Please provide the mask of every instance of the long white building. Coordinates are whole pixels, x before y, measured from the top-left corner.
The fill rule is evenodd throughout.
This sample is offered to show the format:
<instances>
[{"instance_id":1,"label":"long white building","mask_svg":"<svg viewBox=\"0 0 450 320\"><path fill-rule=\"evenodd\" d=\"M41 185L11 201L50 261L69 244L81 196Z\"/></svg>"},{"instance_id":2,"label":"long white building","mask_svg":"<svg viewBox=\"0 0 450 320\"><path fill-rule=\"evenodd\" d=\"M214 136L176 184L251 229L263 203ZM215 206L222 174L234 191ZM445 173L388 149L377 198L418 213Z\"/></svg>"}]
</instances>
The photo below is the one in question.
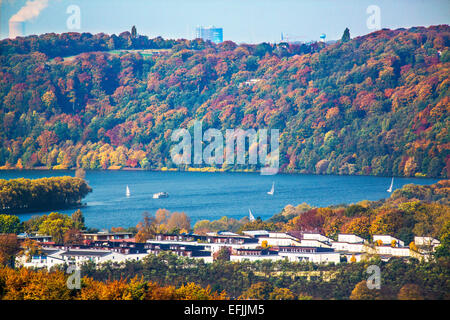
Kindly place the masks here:
<instances>
[{"instance_id":1,"label":"long white building","mask_svg":"<svg viewBox=\"0 0 450 320\"><path fill-rule=\"evenodd\" d=\"M413 250L404 246L404 242L389 235L373 235L373 244L354 234L338 234L337 241L317 233L295 233L274 232L263 230L245 231L243 235L225 232L213 233L204 236L192 234L171 235L159 234L156 238L145 243L135 243L133 238L124 238L128 235L121 235L122 239L115 239L116 235L112 235L106 241L97 237L105 237L104 233L99 235L89 234L89 243L77 247L53 246L47 238L43 238L41 255L32 257L30 261L26 261L25 257L16 258L18 264L26 267L43 268L49 269L56 265L65 264L79 266L89 261L99 264L109 261L120 263L129 260L139 261L149 254L158 254L165 251L169 251L179 256L202 259L206 262L212 262L216 252L223 248L227 248L231 252L230 261L283 260L295 262L334 263L358 261L373 255L379 255L385 260L395 257L412 257L425 260L440 242L430 237L415 237L415 242L418 249Z\"/></svg>"},{"instance_id":2,"label":"long white building","mask_svg":"<svg viewBox=\"0 0 450 320\"><path fill-rule=\"evenodd\" d=\"M63 264L72 265L79 267L84 263L90 261L98 264L110 261L120 263L129 260L135 260L137 261L142 259L149 254L145 253L133 254L125 254L108 250L85 250L87 249L53 250L48 248L43 250L44 254L37 256L31 257L31 261L28 262L23 259L19 261L24 267L41 268L51 269L54 266Z\"/></svg>"}]
</instances>

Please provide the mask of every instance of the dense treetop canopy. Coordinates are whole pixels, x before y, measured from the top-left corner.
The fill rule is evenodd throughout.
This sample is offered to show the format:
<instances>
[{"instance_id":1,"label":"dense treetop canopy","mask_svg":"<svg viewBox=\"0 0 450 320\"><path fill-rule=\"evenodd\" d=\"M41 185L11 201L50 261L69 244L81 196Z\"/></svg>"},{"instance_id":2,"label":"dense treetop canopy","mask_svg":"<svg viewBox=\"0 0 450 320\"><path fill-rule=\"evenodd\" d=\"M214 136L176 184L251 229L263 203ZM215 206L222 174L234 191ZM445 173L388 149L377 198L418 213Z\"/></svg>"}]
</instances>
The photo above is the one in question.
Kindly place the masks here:
<instances>
[{"instance_id":1,"label":"dense treetop canopy","mask_svg":"<svg viewBox=\"0 0 450 320\"><path fill-rule=\"evenodd\" d=\"M0 41L0 74L0 164L5 168L28 168L40 166L55 168L115 169L125 167L156 169L175 167L170 158L171 134L176 128L191 128L194 119L202 120L204 129L259 128L280 128L280 167L285 172L448 177L450 172L449 139L449 25L431 27L376 31L368 35L334 43L237 45L229 41L217 45L199 40L176 40L152 39L139 35L134 38L128 31L116 36L82 33L50 34ZM242 168L225 164L218 169L229 170Z\"/></svg>"}]
</instances>

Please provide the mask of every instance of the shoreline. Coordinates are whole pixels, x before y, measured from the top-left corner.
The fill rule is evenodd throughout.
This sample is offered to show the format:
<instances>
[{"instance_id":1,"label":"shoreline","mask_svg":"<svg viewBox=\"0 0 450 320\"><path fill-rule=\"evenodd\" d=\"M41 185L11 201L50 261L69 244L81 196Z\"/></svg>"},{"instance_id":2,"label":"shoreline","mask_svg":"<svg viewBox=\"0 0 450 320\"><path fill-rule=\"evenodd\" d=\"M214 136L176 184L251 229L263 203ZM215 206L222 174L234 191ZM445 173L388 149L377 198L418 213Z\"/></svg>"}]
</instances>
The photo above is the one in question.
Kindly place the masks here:
<instances>
[{"instance_id":1,"label":"shoreline","mask_svg":"<svg viewBox=\"0 0 450 320\"><path fill-rule=\"evenodd\" d=\"M63 207L45 208L39 208L27 210L23 209L7 210L0 210L0 214L11 214L19 216L19 215L26 214L31 214L35 213L38 214L44 212L58 212L58 210L63 210L80 209L85 208L87 207L87 203L83 203L79 204Z\"/></svg>"},{"instance_id":2,"label":"shoreline","mask_svg":"<svg viewBox=\"0 0 450 320\"><path fill-rule=\"evenodd\" d=\"M248 173L259 174L260 170L245 169L235 170L229 170L205 168L188 168L188 170L184 170L176 168L168 168L164 167L160 169L149 169L126 167L121 168L91 169L83 169L87 172L102 171L108 172L109 171L137 171L160 172L184 172L207 173ZM336 173L325 174L321 174L297 171L280 171L273 176L280 174L289 175L301 175L324 176L345 176L350 177L355 176L360 177L399 178L422 179L428 179L445 180L450 178L444 177L434 177L421 175L407 176L393 176L358 174L345 174L341 175ZM7 168L0 167L0 172L17 171L53 171L57 172L70 171L74 171L81 168L48 168L43 166L30 168L17 168L13 167Z\"/></svg>"}]
</instances>

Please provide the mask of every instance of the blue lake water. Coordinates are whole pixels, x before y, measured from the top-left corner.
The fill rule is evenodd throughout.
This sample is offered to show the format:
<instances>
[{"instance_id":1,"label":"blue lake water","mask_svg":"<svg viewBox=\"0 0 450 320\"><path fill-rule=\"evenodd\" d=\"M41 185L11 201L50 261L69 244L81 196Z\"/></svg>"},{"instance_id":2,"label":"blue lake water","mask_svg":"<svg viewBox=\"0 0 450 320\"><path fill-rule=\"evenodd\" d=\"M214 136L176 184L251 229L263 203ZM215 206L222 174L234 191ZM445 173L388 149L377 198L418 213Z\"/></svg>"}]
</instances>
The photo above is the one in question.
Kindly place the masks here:
<instances>
[{"instance_id":1,"label":"blue lake water","mask_svg":"<svg viewBox=\"0 0 450 320\"><path fill-rule=\"evenodd\" d=\"M86 180L93 190L83 201L88 205L82 209L87 226L100 229L120 226L125 227L135 226L141 219L144 211L154 214L159 207L173 211L184 212L189 215L193 226L196 221L204 219L213 220L226 216L238 219L248 215L250 208L254 216L266 219L281 211L288 204L297 205L304 202L313 206L325 206L346 203L355 203L362 200L378 200L390 196L386 191L391 181L391 177L279 174L272 176L263 176L257 173L212 173L178 172L126 171L86 171ZM25 171L0 171L0 179L25 178L37 178L51 176L74 175L74 171L23 170ZM425 185L435 183L438 179L406 178L394 178L394 190L406 184L412 183ZM170 197L162 199L153 199L152 194L161 191L169 192ZM19 214L20 220L27 220L33 215L49 213L47 212ZM267 195L274 181L275 185L275 192L273 196ZM130 188L131 196L127 198L125 193L127 184ZM74 209L58 211L69 214L74 213Z\"/></svg>"}]
</instances>

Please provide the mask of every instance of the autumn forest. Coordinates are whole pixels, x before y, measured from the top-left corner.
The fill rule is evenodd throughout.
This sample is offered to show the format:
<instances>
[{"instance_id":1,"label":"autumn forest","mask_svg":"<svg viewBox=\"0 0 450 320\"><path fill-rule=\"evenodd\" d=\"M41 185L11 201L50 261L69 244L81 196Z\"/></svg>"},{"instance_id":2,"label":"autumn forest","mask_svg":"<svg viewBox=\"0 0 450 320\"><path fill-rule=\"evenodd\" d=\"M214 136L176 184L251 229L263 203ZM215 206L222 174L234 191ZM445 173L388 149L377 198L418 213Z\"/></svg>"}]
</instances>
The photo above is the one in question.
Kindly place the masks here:
<instances>
[{"instance_id":1,"label":"autumn forest","mask_svg":"<svg viewBox=\"0 0 450 320\"><path fill-rule=\"evenodd\" d=\"M81 33L47 34L0 40L0 170L21 169L76 170L75 177L0 180L0 299L93 300L166 300L235 299L284 300L337 299L449 299L450 215L450 133L450 26L439 25L396 30L384 29L359 37L351 37L347 28L341 40L329 42L237 44L229 40L218 44L200 39L196 40L152 38L127 31L116 35ZM357 236L372 249L384 245L375 235L389 235L404 243L409 254L418 254L415 237L433 237L439 244L435 251L427 251L427 259L393 257L387 261L374 254L357 262L355 255L326 265L309 262L269 261L230 261L230 251L225 247L214 253L210 263L165 252L146 255L144 259L96 264L91 260L81 266L83 276L79 290L67 288L66 264L43 270L15 268L15 257L25 255L28 262L45 254L36 243L28 239L19 244L22 234L51 237L55 246L80 246L87 243L82 235L99 232L84 223L82 199L93 190L84 179L85 170L119 170L256 171L261 168L254 164L176 165L171 157L173 131L184 127L193 133L195 120L202 120L203 131L213 127L224 133L228 129L279 129L279 170L284 173L425 177L436 178L436 183L429 185L406 184L392 192L387 199L318 207L303 203L289 204L266 221L251 215L238 220L224 216L217 220L199 220L193 225L185 212L174 212L161 208L155 212L143 212L143 220L133 227L114 226L107 232L132 235L135 244L143 244L161 234L173 236L194 233L201 236L222 231L242 236L244 231L259 230L297 234L311 232L337 240L340 233ZM383 271L383 290L367 290L366 270L369 265L377 265ZM54 211L22 221L17 214L73 208L79 208L71 216ZM256 248L269 252L267 242Z\"/></svg>"},{"instance_id":2,"label":"autumn forest","mask_svg":"<svg viewBox=\"0 0 450 320\"><path fill-rule=\"evenodd\" d=\"M217 44L200 40L165 40L161 38L150 39L145 36L132 36L129 32L113 35L81 33L49 34L0 40L0 124L0 166L5 169L45 167L55 169L79 168L100 169L138 168L157 170L177 167L170 159L171 133L178 128L192 128L194 119L202 120L204 129L253 128L280 128L280 169L285 172L431 177L447 178L450 174L449 135L449 26L442 25L425 28L382 30L361 37L340 40L335 43L238 45L229 41ZM252 165L242 167L225 163L216 170L259 169Z\"/></svg>"}]
</instances>

